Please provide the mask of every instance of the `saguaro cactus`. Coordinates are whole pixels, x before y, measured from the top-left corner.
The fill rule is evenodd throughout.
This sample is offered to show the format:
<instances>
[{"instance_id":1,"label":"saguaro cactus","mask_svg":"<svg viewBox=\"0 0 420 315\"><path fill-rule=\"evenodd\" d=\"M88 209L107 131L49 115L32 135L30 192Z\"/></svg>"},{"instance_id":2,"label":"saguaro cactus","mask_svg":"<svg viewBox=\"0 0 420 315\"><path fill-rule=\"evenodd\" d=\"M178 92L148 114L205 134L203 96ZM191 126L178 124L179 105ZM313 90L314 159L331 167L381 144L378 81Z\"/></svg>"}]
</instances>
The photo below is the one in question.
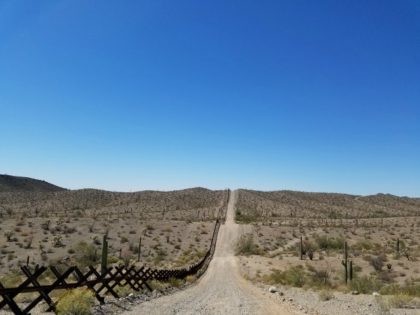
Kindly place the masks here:
<instances>
[{"instance_id":1,"label":"saguaro cactus","mask_svg":"<svg viewBox=\"0 0 420 315\"><path fill-rule=\"evenodd\" d=\"M342 260L342 264L344 268L344 275L345 283L347 283L349 278L349 271L348 250L347 241L345 241L344 244L344 259ZM352 262L351 264L351 274L352 272Z\"/></svg>"},{"instance_id":2,"label":"saguaro cactus","mask_svg":"<svg viewBox=\"0 0 420 315\"><path fill-rule=\"evenodd\" d=\"M139 263L140 260L141 252L142 239L140 236L139 241L138 251L138 255L137 259Z\"/></svg>"},{"instance_id":3,"label":"saguaro cactus","mask_svg":"<svg viewBox=\"0 0 420 315\"><path fill-rule=\"evenodd\" d=\"M303 239L301 235L300 240L300 245L299 249L300 253L300 260L303 260L303 251L304 253L303 244Z\"/></svg>"},{"instance_id":4,"label":"saguaro cactus","mask_svg":"<svg viewBox=\"0 0 420 315\"><path fill-rule=\"evenodd\" d=\"M400 242L399 238L397 238L396 245L396 256L399 257L400 255Z\"/></svg>"},{"instance_id":5,"label":"saguaro cactus","mask_svg":"<svg viewBox=\"0 0 420 315\"><path fill-rule=\"evenodd\" d=\"M107 237L106 233L103 237L102 249L101 266L101 271L103 275L105 273L107 268L108 250L108 244Z\"/></svg>"}]
</instances>

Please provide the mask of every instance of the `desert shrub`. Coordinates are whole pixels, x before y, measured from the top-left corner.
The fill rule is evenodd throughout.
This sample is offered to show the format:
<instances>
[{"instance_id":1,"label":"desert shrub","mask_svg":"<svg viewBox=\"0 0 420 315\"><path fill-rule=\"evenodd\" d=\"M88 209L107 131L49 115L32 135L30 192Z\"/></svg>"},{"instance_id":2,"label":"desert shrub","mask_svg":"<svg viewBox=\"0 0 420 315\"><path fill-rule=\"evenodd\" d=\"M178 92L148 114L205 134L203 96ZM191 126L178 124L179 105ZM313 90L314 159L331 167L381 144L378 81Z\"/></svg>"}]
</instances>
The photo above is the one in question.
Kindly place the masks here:
<instances>
[{"instance_id":1,"label":"desert shrub","mask_svg":"<svg viewBox=\"0 0 420 315\"><path fill-rule=\"evenodd\" d=\"M190 275L186 277L185 280L187 283L192 283L196 281L197 279L198 278L194 275Z\"/></svg>"},{"instance_id":2,"label":"desert shrub","mask_svg":"<svg viewBox=\"0 0 420 315\"><path fill-rule=\"evenodd\" d=\"M93 244L86 244L88 243L82 241L77 244L74 249L76 253L75 257L76 261L76 262L80 267L84 267L92 265L95 265L99 263L99 258L98 251Z\"/></svg>"},{"instance_id":3,"label":"desert shrub","mask_svg":"<svg viewBox=\"0 0 420 315\"><path fill-rule=\"evenodd\" d=\"M162 291L168 288L170 285L169 283L156 280L152 280L148 282L148 284L151 288L153 290Z\"/></svg>"},{"instance_id":4,"label":"desert shrub","mask_svg":"<svg viewBox=\"0 0 420 315\"><path fill-rule=\"evenodd\" d=\"M357 250L371 250L378 244L375 244L368 240L359 240L359 241L355 243L352 247Z\"/></svg>"},{"instance_id":5,"label":"desert shrub","mask_svg":"<svg viewBox=\"0 0 420 315\"><path fill-rule=\"evenodd\" d=\"M176 288L180 287L183 283L184 282L180 279L174 278L170 278L168 281L168 282L172 287L176 287Z\"/></svg>"},{"instance_id":6,"label":"desert shrub","mask_svg":"<svg viewBox=\"0 0 420 315\"><path fill-rule=\"evenodd\" d=\"M64 293L60 298L57 305L57 314L62 315L89 315L93 313L91 309L94 304L94 298L93 294L90 290L86 289L73 289L75 290L70 290Z\"/></svg>"},{"instance_id":7,"label":"desert shrub","mask_svg":"<svg viewBox=\"0 0 420 315\"><path fill-rule=\"evenodd\" d=\"M319 299L322 301L326 301L330 300L334 298L334 294L329 290L321 290L318 295L319 295Z\"/></svg>"},{"instance_id":8,"label":"desert shrub","mask_svg":"<svg viewBox=\"0 0 420 315\"><path fill-rule=\"evenodd\" d=\"M262 252L261 251L258 247L258 245L254 243L253 235L251 234L245 234L240 237L236 245L235 252L236 255L241 255L245 256L254 255L258 255Z\"/></svg>"},{"instance_id":9,"label":"desert shrub","mask_svg":"<svg viewBox=\"0 0 420 315\"><path fill-rule=\"evenodd\" d=\"M198 261L204 257L206 253L206 251L200 251L196 249L192 250L193 249L188 249L184 251L183 251L181 255L179 256L175 262L175 266L179 267L182 266L193 263Z\"/></svg>"},{"instance_id":10,"label":"desert shrub","mask_svg":"<svg viewBox=\"0 0 420 315\"><path fill-rule=\"evenodd\" d=\"M300 265L294 266L290 268L283 271L277 270L273 270L271 274L263 278L264 281L271 284L276 284L289 285L297 287L301 287L307 282L306 275L304 268Z\"/></svg>"},{"instance_id":11,"label":"desert shrub","mask_svg":"<svg viewBox=\"0 0 420 315\"><path fill-rule=\"evenodd\" d=\"M325 235L321 235L323 236L315 236L315 241L317 245L320 250L339 250L343 248L344 244L344 239L341 237L329 237Z\"/></svg>"},{"instance_id":12,"label":"desert shrub","mask_svg":"<svg viewBox=\"0 0 420 315\"><path fill-rule=\"evenodd\" d=\"M129 285L124 285L126 286L118 286L115 288L115 292L121 297L125 297L132 293L133 293L133 291Z\"/></svg>"},{"instance_id":13,"label":"desert shrub","mask_svg":"<svg viewBox=\"0 0 420 315\"><path fill-rule=\"evenodd\" d=\"M368 294L380 290L382 286L382 284L376 277L368 276L361 276L363 277L358 277L352 280L351 284L350 285L352 290L353 290L357 291L361 293Z\"/></svg>"},{"instance_id":14,"label":"desert shrub","mask_svg":"<svg viewBox=\"0 0 420 315\"><path fill-rule=\"evenodd\" d=\"M411 296L420 297L420 283L410 282L406 283L404 284L406 285L393 284L385 286L380 290L380 293L386 295L407 295Z\"/></svg>"},{"instance_id":15,"label":"desert shrub","mask_svg":"<svg viewBox=\"0 0 420 315\"><path fill-rule=\"evenodd\" d=\"M327 287L331 286L330 279L330 272L326 269L317 269L309 265L307 266L309 272L308 277L312 286L319 287Z\"/></svg>"},{"instance_id":16,"label":"desert shrub","mask_svg":"<svg viewBox=\"0 0 420 315\"><path fill-rule=\"evenodd\" d=\"M167 252L165 250L161 249L157 249L156 254L156 255L153 260L155 264L160 264L167 256Z\"/></svg>"},{"instance_id":17,"label":"desert shrub","mask_svg":"<svg viewBox=\"0 0 420 315\"><path fill-rule=\"evenodd\" d=\"M400 294L396 295L388 296L386 299L386 303L389 308L406 308L411 307L411 304L413 300L413 297L405 294Z\"/></svg>"},{"instance_id":18,"label":"desert shrub","mask_svg":"<svg viewBox=\"0 0 420 315\"><path fill-rule=\"evenodd\" d=\"M374 257L374 256L370 258L370 263L375 270L376 271L378 272L382 271L383 265L384 267L384 262L386 261L386 257L381 255L382 256L378 256Z\"/></svg>"},{"instance_id":19,"label":"desert shrub","mask_svg":"<svg viewBox=\"0 0 420 315\"><path fill-rule=\"evenodd\" d=\"M258 221L257 217L255 214L251 214L243 213L242 211L238 210L237 210L235 214L235 217L236 221L242 223L247 224L252 223Z\"/></svg>"},{"instance_id":20,"label":"desert shrub","mask_svg":"<svg viewBox=\"0 0 420 315\"><path fill-rule=\"evenodd\" d=\"M22 275L17 271L11 271L10 273L2 277L0 277L0 281L6 288L15 287L16 287L21 284L22 280L23 282Z\"/></svg>"}]
</instances>

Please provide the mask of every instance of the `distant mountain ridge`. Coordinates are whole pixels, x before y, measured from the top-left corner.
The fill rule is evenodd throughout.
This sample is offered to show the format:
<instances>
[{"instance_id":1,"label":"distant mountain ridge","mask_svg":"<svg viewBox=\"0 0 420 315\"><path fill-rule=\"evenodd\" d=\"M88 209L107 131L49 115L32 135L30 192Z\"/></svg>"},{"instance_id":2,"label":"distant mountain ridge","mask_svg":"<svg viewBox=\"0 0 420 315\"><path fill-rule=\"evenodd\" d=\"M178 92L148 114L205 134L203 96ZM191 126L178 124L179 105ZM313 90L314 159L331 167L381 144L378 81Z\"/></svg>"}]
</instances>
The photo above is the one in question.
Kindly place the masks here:
<instances>
[{"instance_id":1,"label":"distant mountain ridge","mask_svg":"<svg viewBox=\"0 0 420 315\"><path fill-rule=\"evenodd\" d=\"M45 181L31 178L7 175L0 175L0 192L53 192L62 191L67 190L61 187L52 184Z\"/></svg>"}]
</instances>

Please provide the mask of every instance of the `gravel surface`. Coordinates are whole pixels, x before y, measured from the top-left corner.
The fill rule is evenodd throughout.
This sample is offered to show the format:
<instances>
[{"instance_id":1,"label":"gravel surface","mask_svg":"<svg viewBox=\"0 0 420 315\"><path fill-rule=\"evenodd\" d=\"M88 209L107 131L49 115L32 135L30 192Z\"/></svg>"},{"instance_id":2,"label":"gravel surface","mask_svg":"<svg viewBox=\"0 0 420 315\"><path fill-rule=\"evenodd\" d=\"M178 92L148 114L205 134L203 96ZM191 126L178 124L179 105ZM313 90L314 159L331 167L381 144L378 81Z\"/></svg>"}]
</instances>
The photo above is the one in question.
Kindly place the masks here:
<instances>
[{"instance_id":1,"label":"gravel surface","mask_svg":"<svg viewBox=\"0 0 420 315\"><path fill-rule=\"evenodd\" d=\"M420 309L398 309L392 308L387 310L381 306L381 299L386 297L381 296L365 295L364 294L356 295L347 294L340 292L333 292L333 297L329 300L324 301L319 298L319 292L297 288L285 287L281 286L276 288L277 292L273 294L268 292L269 286L259 284L258 287L267 295L272 299L286 304L307 314L316 315L403 315L420 315Z\"/></svg>"}]
</instances>

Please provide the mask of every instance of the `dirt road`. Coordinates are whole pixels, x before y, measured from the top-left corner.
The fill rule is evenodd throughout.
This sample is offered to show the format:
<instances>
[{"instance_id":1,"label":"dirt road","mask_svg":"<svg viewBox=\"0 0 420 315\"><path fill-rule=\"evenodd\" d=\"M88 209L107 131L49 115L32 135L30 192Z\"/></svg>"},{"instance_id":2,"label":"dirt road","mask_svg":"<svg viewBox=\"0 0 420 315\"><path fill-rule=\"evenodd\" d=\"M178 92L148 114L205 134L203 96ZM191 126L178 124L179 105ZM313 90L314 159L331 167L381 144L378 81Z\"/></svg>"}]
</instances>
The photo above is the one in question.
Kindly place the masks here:
<instances>
[{"instance_id":1,"label":"dirt road","mask_svg":"<svg viewBox=\"0 0 420 315\"><path fill-rule=\"evenodd\" d=\"M254 287L240 276L238 263L237 259L234 255L234 248L235 242L242 231L243 227L238 225L234 222L235 204L237 196L237 192L233 191L229 200L226 223L221 226L214 256L205 275L201 278L197 284L185 290L140 304L131 311L124 314L192 314L196 315L213 314L227 314L231 315L238 314L295 314L283 306L264 296L260 290Z\"/></svg>"}]
</instances>

